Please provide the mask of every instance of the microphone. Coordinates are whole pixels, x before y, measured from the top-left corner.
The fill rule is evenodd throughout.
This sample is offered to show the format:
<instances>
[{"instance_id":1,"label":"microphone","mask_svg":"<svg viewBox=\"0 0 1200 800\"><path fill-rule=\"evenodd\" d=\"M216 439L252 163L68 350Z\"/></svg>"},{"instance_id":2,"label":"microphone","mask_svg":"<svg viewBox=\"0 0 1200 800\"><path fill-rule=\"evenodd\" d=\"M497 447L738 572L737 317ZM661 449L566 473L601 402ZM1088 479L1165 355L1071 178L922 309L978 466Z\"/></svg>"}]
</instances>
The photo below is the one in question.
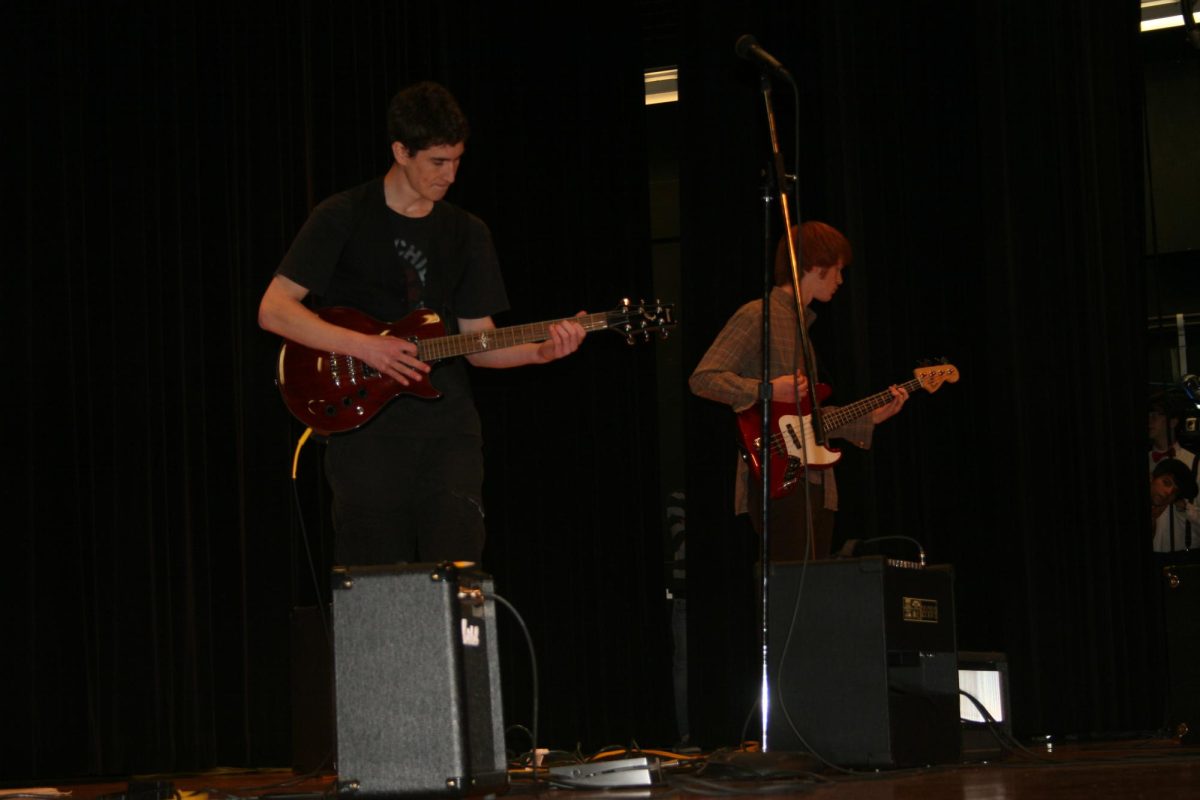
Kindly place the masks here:
<instances>
[{"instance_id":1,"label":"microphone","mask_svg":"<svg viewBox=\"0 0 1200 800\"><path fill-rule=\"evenodd\" d=\"M750 34L744 34L735 42L735 53L741 58L749 61L758 63L760 67L766 69L791 82L793 78L785 67L774 57L760 46L756 38Z\"/></svg>"}]
</instances>

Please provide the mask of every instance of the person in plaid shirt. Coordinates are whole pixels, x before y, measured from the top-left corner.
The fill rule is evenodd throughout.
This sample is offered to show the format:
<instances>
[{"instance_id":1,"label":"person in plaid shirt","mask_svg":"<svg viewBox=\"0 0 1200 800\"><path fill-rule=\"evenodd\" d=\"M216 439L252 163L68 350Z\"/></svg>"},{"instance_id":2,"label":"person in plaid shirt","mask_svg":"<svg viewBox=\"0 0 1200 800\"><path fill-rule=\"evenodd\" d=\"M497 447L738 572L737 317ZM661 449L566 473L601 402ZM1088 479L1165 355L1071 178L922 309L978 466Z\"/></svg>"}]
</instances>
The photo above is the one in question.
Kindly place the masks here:
<instances>
[{"instance_id":1,"label":"person in plaid shirt","mask_svg":"<svg viewBox=\"0 0 1200 800\"><path fill-rule=\"evenodd\" d=\"M743 304L724 326L688 380L691 391L697 395L729 406L737 414L760 403L762 299ZM769 510L771 519L770 554L771 560L796 560L829 557L838 498L836 483L832 469L807 470L807 492L796 491L773 501ZM770 366L772 400L791 404L807 393L808 384L799 355L798 321L786 238L781 238L775 257L775 285L770 296L771 333ZM806 324L811 327L817 316L809 307L812 301L830 302L843 280L843 272L852 260L852 248L844 235L825 222L809 221L792 228L799 246L800 289ZM844 439L861 448L870 448L874 427L899 412L909 395L905 389L892 385L893 402L827 433L827 439ZM745 463L739 461L736 480L735 513L749 513L755 530L761 534L761 485L751 477ZM811 538L806 534L809 503L813 521Z\"/></svg>"}]
</instances>

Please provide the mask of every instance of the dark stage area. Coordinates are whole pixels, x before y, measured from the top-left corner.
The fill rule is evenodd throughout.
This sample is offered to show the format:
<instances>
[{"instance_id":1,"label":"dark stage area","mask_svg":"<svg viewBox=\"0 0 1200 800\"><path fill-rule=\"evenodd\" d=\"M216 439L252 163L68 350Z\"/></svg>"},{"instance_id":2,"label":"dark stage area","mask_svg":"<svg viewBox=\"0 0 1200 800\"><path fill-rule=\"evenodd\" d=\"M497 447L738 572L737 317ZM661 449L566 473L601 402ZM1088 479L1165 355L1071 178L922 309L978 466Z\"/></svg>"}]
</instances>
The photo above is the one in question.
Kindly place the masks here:
<instances>
[{"instance_id":1,"label":"dark stage area","mask_svg":"<svg viewBox=\"0 0 1200 800\"><path fill-rule=\"evenodd\" d=\"M579 765L581 772L596 772L605 761L643 757L652 768L637 773L651 781L647 786L611 787L551 786L546 770L533 778L527 770L513 772L505 796L546 799L560 796L590 800L601 798L677 798L687 800L710 797L751 798L767 796L783 798L818 797L834 800L993 800L1120 800L1133 797L1152 797L1173 800L1194 797L1200 782L1200 752L1168 740L1149 739L1086 743L1059 743L1050 751L1016 752L995 762L849 774L822 771L755 777L733 768L708 764L702 755L681 757L670 753L607 753ZM131 790L150 784L157 789L167 782L184 799L210 797L215 800L257 797L283 797L306 800L335 797L336 776L298 776L280 770L225 770L201 774L139 776L130 780L57 784L53 787L73 800L101 800L122 797L132 800L159 800L155 794L130 794Z\"/></svg>"},{"instance_id":2,"label":"dark stage area","mask_svg":"<svg viewBox=\"0 0 1200 800\"><path fill-rule=\"evenodd\" d=\"M437 758L468 759L494 782L536 744L557 765L653 757L655 785L617 796L800 795L877 798L1181 797L1200 794L1196 749L1178 738L1200 721L1200 583L1193 552L1153 552L1147 477L1147 400L1163 389L1183 398L1200 351L1200 52L1181 27L1140 31L1138 2L921 0L887 8L862 0L646 0L555 5L457 0L15 1L3 11L5 105L7 424L0 600L0 785L69 788L75 800L163 789L296 800L330 790L335 738L345 759L388 765L384 780L413 780ZM421 80L446 86L471 124L445 200L482 220L451 219L469 241L446 258L496 249L480 301L536 350L549 324L584 311L589 333L570 356L504 370L458 360L494 347L491 330L447 334L462 404L478 408L480 489L446 505L487 530L477 569L449 573L436 564L366 571L336 562L332 488L342 431L309 438L276 382L292 363L259 306L298 234L326 198L395 173L386 112L397 90ZM829 404L876 416L899 383L911 397L864 435L836 440L819 493L837 559L773 562L764 655L760 540L734 502L746 406L707 398L690 380L732 318L762 295L784 219L764 177L777 172L765 107L771 100L791 222L827 222L851 246L825 267L809 333ZM764 662L772 680L771 750L816 749L871 773L751 779L728 751L754 741ZM977 721L962 741L962 671L993 676L1005 748ZM508 794L602 796L593 788L552 789L514 773ZM1200 453L1200 405L1183 405L1177 442ZM424 461L403 493L423 502ZM341 364L316 347L301 364ZM784 72L744 47L748 34ZM395 474L355 463L371 479Z\"/></svg>"}]
</instances>

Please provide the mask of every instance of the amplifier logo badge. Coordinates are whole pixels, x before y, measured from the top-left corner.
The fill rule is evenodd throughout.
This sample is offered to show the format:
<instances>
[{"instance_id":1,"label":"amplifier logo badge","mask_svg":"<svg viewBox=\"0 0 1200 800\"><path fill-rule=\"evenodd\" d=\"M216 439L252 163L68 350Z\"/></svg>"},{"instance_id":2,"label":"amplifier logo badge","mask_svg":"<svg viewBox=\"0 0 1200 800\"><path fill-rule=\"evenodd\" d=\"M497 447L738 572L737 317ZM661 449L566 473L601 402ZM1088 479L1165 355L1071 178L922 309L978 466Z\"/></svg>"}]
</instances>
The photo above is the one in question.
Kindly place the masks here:
<instances>
[{"instance_id":1,"label":"amplifier logo badge","mask_svg":"<svg viewBox=\"0 0 1200 800\"><path fill-rule=\"evenodd\" d=\"M937 623L939 619L938 600L912 597L902 597L902 618L903 622L927 623Z\"/></svg>"},{"instance_id":2,"label":"amplifier logo badge","mask_svg":"<svg viewBox=\"0 0 1200 800\"><path fill-rule=\"evenodd\" d=\"M480 645L480 626L469 623L467 619L461 619L461 632L462 642L464 646L476 647Z\"/></svg>"}]
</instances>

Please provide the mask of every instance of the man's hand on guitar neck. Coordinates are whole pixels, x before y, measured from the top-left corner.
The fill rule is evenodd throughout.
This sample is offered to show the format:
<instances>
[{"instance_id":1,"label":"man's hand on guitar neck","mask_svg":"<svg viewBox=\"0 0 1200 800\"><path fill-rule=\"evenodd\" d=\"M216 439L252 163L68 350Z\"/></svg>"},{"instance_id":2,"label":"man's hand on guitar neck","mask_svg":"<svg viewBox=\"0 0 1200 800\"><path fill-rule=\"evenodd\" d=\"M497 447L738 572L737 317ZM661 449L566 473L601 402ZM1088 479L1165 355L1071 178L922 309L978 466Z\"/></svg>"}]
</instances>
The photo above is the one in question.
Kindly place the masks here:
<instances>
[{"instance_id":1,"label":"man's hand on guitar neck","mask_svg":"<svg viewBox=\"0 0 1200 800\"><path fill-rule=\"evenodd\" d=\"M798 371L793 375L782 375L771 380L772 392L772 400L776 402L795 403L798 397L804 397L808 391L808 382L806 377Z\"/></svg>"},{"instance_id":2,"label":"man's hand on guitar neck","mask_svg":"<svg viewBox=\"0 0 1200 800\"><path fill-rule=\"evenodd\" d=\"M562 358L576 351L586 335L586 331L579 323L569 320L551 324L548 328L551 338L539 344L538 357L545 363ZM584 316L587 312L581 311L575 316Z\"/></svg>"},{"instance_id":3,"label":"man's hand on guitar neck","mask_svg":"<svg viewBox=\"0 0 1200 800\"><path fill-rule=\"evenodd\" d=\"M507 368L535 364L543 364L565 357L578 349L586 334L583 326L569 318L549 324L547 328L548 338L542 341L525 343L505 348L472 353L466 357L473 366L492 368ZM463 333L478 333L496 329L491 317L479 318L458 318L458 326ZM581 311L575 316L584 317L587 312Z\"/></svg>"},{"instance_id":4,"label":"man's hand on guitar neck","mask_svg":"<svg viewBox=\"0 0 1200 800\"><path fill-rule=\"evenodd\" d=\"M891 402L872 411L871 418L874 423L878 424L892 417L900 411L909 396L909 392L902 386L893 385L888 388L893 396Z\"/></svg>"}]
</instances>

